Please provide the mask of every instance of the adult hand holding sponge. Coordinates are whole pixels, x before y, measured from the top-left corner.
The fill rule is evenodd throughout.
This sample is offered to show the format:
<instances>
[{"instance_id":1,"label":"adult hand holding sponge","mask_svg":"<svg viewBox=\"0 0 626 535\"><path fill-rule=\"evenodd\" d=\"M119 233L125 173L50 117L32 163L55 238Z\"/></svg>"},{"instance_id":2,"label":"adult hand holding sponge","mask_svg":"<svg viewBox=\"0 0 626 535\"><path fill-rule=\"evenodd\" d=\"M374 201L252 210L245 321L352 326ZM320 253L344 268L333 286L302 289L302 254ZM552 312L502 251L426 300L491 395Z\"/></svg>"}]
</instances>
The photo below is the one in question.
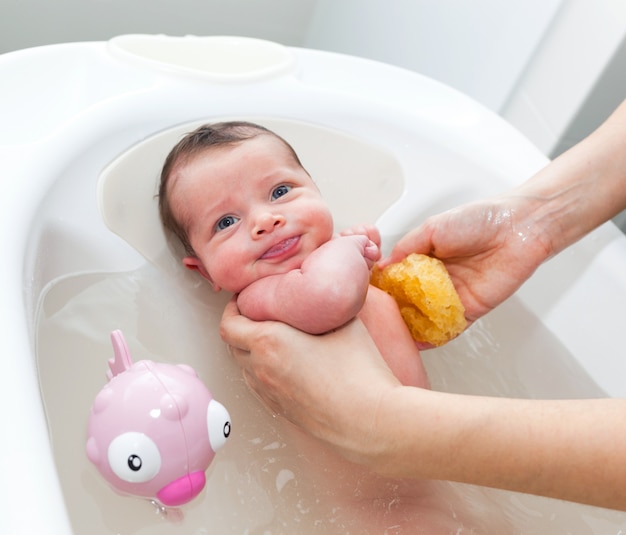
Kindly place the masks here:
<instances>
[{"instance_id":1,"label":"adult hand holding sponge","mask_svg":"<svg viewBox=\"0 0 626 535\"><path fill-rule=\"evenodd\" d=\"M382 270L375 266L372 273L371 283L391 295L397 302L402 316L416 342L426 343L435 346L440 346L460 334L467 326L464 307L444 265L440 260L422 254L412 253L400 262L388 265Z\"/></svg>"}]
</instances>

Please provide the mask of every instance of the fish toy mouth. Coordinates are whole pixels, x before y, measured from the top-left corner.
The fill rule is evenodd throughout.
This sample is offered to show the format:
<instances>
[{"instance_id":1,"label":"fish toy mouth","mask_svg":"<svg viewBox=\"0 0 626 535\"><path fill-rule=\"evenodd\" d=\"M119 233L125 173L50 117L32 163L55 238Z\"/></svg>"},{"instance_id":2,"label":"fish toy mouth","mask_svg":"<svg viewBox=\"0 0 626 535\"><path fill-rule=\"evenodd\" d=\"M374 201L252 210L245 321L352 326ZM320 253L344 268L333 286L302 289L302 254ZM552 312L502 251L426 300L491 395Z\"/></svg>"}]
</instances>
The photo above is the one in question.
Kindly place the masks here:
<instances>
[{"instance_id":1,"label":"fish toy mouth","mask_svg":"<svg viewBox=\"0 0 626 535\"><path fill-rule=\"evenodd\" d=\"M187 474L172 482L167 485L157 493L157 499L166 506L177 506L185 504L197 496L201 492L205 485L206 481L204 472L199 471Z\"/></svg>"}]
</instances>

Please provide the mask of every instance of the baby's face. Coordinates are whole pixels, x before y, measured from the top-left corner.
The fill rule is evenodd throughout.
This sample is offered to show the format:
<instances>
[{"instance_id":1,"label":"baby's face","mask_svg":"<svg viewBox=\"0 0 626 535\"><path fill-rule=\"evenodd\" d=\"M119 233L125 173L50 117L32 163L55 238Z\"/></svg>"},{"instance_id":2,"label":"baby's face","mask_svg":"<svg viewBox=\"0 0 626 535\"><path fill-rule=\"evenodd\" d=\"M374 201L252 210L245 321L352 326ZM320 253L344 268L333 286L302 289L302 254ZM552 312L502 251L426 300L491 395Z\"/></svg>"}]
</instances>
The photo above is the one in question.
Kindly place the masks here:
<instances>
[{"instance_id":1,"label":"baby's face","mask_svg":"<svg viewBox=\"0 0 626 535\"><path fill-rule=\"evenodd\" d=\"M318 189L304 169L296 163L288 150L279 139L269 135L261 135L236 145L210 149L193 158L173 176L170 192L173 208L177 217L186 222L190 241L198 257L188 257L183 260L187 267L197 270L218 289L222 288L235 293L262 277L283 273L298 268L309 254L332 237L333 229L332 216Z\"/></svg>"}]
</instances>

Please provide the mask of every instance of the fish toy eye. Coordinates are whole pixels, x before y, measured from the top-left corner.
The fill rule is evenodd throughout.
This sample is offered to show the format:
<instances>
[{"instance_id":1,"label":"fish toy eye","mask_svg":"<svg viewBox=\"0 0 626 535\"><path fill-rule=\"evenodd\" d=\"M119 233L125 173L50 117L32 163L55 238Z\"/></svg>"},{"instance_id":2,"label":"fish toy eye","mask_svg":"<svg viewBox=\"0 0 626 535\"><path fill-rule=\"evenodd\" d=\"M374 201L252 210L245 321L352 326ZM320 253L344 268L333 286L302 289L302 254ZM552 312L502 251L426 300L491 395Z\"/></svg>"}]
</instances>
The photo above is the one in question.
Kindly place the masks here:
<instances>
[{"instance_id":1,"label":"fish toy eye","mask_svg":"<svg viewBox=\"0 0 626 535\"><path fill-rule=\"evenodd\" d=\"M161 455L155 443L145 434L138 432L126 432L116 437L110 444L108 450L108 461L113 472L122 480L133 483L142 483L148 481L157 475L161 466Z\"/></svg>"},{"instance_id":2,"label":"fish toy eye","mask_svg":"<svg viewBox=\"0 0 626 535\"><path fill-rule=\"evenodd\" d=\"M230 435L231 429L231 421L230 416L226 408L220 403L212 399L209 403L207 410L207 420L209 436L209 441L212 449L215 452L223 446Z\"/></svg>"}]
</instances>

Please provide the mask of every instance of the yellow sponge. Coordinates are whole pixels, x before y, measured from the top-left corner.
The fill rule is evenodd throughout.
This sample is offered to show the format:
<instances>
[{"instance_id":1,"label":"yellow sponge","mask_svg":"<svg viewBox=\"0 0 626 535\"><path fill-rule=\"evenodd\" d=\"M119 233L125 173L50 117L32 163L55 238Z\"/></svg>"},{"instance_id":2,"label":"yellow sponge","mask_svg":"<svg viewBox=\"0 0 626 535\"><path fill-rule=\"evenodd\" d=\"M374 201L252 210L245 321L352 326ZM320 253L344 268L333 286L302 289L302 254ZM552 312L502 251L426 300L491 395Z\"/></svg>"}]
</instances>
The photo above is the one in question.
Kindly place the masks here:
<instances>
[{"instance_id":1,"label":"yellow sponge","mask_svg":"<svg viewBox=\"0 0 626 535\"><path fill-rule=\"evenodd\" d=\"M465 310L444 265L440 260L424 255L415 253L408 256L401 262L387 266L383 271L375 266L372 274L371 283L391 295L397 302L402 316L415 340L437 346L441 345L460 334L466 327Z\"/></svg>"}]
</instances>

